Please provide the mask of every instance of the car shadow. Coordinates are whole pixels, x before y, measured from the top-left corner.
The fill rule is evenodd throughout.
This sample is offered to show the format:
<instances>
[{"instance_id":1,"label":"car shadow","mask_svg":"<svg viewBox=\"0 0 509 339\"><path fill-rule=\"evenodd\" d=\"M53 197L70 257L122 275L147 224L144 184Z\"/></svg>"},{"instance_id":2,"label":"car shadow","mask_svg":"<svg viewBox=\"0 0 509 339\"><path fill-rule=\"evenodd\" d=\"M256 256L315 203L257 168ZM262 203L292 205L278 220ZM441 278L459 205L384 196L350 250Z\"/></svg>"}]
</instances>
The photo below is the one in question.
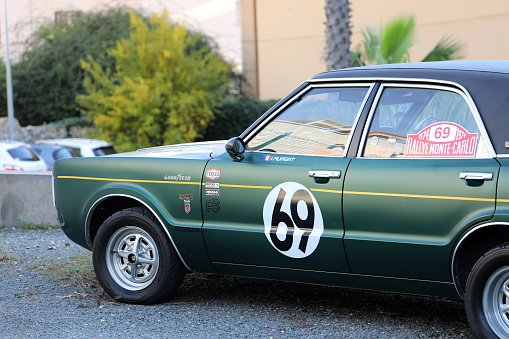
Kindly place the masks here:
<instances>
[{"instance_id":1,"label":"car shadow","mask_svg":"<svg viewBox=\"0 0 509 339\"><path fill-rule=\"evenodd\" d=\"M238 277L194 273L188 274L177 295L168 302L175 303L215 304L224 306L245 305L266 310L271 310L276 313L284 309L290 321L294 317L294 326L307 326L313 323L309 316L332 319L359 327L388 328L394 326L408 330L408 337L420 336L445 338L452 337L473 338L466 316L463 301L440 298L376 292L361 290L276 281ZM302 312L306 313L307 317L302 317Z\"/></svg>"}]
</instances>

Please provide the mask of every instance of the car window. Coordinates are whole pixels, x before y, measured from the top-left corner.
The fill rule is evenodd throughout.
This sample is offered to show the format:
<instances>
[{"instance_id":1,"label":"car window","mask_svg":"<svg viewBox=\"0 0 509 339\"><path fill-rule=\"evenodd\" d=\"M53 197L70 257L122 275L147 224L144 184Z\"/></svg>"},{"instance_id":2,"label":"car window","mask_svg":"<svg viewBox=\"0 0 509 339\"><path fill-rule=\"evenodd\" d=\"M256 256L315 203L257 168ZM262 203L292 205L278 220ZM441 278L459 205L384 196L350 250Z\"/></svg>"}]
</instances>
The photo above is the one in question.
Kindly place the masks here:
<instances>
[{"instance_id":1,"label":"car window","mask_svg":"<svg viewBox=\"0 0 509 339\"><path fill-rule=\"evenodd\" d=\"M12 158L16 160L23 161L39 161L39 158L30 150L26 147L22 146L6 150Z\"/></svg>"},{"instance_id":2,"label":"car window","mask_svg":"<svg viewBox=\"0 0 509 339\"><path fill-rule=\"evenodd\" d=\"M116 152L113 147L114 146L104 146L106 147L97 148L93 150L94 154L97 156L101 156L105 155L116 154Z\"/></svg>"},{"instance_id":3,"label":"car window","mask_svg":"<svg viewBox=\"0 0 509 339\"><path fill-rule=\"evenodd\" d=\"M81 152L79 148L75 148L70 146L64 146L72 155L72 157L82 157L82 156Z\"/></svg>"},{"instance_id":4,"label":"car window","mask_svg":"<svg viewBox=\"0 0 509 339\"><path fill-rule=\"evenodd\" d=\"M399 88L385 87L377 104L364 145L362 157L383 158L424 157L484 157L489 156L485 143L472 112L464 97L457 92L445 90L417 88Z\"/></svg>"},{"instance_id":5,"label":"car window","mask_svg":"<svg viewBox=\"0 0 509 339\"><path fill-rule=\"evenodd\" d=\"M72 158L73 156L69 149L63 147L54 151L52 155L53 159L57 160L60 159L68 158Z\"/></svg>"},{"instance_id":6,"label":"car window","mask_svg":"<svg viewBox=\"0 0 509 339\"><path fill-rule=\"evenodd\" d=\"M294 102L272 121L247 142L246 150L257 151L265 151L289 154L305 154L343 156L347 141L364 99L368 91L369 87L342 88L316 88L311 90Z\"/></svg>"}]
</instances>

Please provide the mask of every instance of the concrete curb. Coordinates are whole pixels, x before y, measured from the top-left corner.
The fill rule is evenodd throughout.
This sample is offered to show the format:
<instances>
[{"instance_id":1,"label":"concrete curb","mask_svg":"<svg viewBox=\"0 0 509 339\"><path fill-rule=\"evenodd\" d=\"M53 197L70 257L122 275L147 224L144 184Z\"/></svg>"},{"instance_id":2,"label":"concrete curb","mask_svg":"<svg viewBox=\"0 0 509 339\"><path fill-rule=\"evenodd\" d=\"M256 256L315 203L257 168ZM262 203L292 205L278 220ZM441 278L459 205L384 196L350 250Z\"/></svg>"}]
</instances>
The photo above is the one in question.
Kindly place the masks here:
<instances>
[{"instance_id":1,"label":"concrete curb","mask_svg":"<svg viewBox=\"0 0 509 339\"><path fill-rule=\"evenodd\" d=\"M56 210L53 204L52 189L52 172L43 172L3 171L0 174L0 225L9 227L16 226L21 222L28 224L45 224L58 225Z\"/></svg>"}]
</instances>

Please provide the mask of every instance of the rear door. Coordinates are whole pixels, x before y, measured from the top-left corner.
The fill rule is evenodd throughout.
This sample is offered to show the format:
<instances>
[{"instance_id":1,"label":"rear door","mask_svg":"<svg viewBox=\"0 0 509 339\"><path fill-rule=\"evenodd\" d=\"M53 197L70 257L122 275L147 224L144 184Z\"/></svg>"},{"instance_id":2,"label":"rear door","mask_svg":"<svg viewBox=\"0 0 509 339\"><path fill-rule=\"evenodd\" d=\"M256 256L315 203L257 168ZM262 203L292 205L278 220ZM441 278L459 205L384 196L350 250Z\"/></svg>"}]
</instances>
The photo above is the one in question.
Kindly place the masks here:
<instances>
[{"instance_id":1,"label":"rear door","mask_svg":"<svg viewBox=\"0 0 509 339\"><path fill-rule=\"evenodd\" d=\"M407 84L386 84L381 87L369 117L357 157L352 160L346 175L343 196L345 231L345 245L352 273L371 275L442 281L450 281L450 258L455 237L460 227L491 218L495 208L495 198L499 164L493 157L493 151L474 105L468 96L459 90L451 87Z\"/></svg>"},{"instance_id":2,"label":"rear door","mask_svg":"<svg viewBox=\"0 0 509 339\"><path fill-rule=\"evenodd\" d=\"M344 156L352 128L369 90L369 85L342 85L344 86L308 87L291 100L265 124L248 137L244 159L238 163L226 155L210 160L205 171L202 193L204 220L203 232L208 253L218 272L235 273L244 268L254 275L253 268L286 268L323 271L348 272L349 268L346 259L343 244L342 188L344 176L350 161Z\"/></svg>"}]
</instances>

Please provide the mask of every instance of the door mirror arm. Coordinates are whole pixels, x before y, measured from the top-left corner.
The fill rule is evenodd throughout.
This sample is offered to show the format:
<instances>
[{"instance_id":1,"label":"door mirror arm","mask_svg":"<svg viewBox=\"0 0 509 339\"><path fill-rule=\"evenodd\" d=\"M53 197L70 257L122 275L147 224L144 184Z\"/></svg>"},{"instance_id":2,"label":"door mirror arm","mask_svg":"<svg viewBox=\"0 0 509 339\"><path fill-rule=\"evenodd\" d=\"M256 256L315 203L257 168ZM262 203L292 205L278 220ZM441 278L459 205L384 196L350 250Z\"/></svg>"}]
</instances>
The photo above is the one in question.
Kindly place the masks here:
<instances>
[{"instance_id":1,"label":"door mirror arm","mask_svg":"<svg viewBox=\"0 0 509 339\"><path fill-rule=\"evenodd\" d=\"M242 161L244 157L245 148L245 144L241 137L234 137L227 141L226 145L225 143L225 148L228 153L234 161Z\"/></svg>"}]
</instances>

